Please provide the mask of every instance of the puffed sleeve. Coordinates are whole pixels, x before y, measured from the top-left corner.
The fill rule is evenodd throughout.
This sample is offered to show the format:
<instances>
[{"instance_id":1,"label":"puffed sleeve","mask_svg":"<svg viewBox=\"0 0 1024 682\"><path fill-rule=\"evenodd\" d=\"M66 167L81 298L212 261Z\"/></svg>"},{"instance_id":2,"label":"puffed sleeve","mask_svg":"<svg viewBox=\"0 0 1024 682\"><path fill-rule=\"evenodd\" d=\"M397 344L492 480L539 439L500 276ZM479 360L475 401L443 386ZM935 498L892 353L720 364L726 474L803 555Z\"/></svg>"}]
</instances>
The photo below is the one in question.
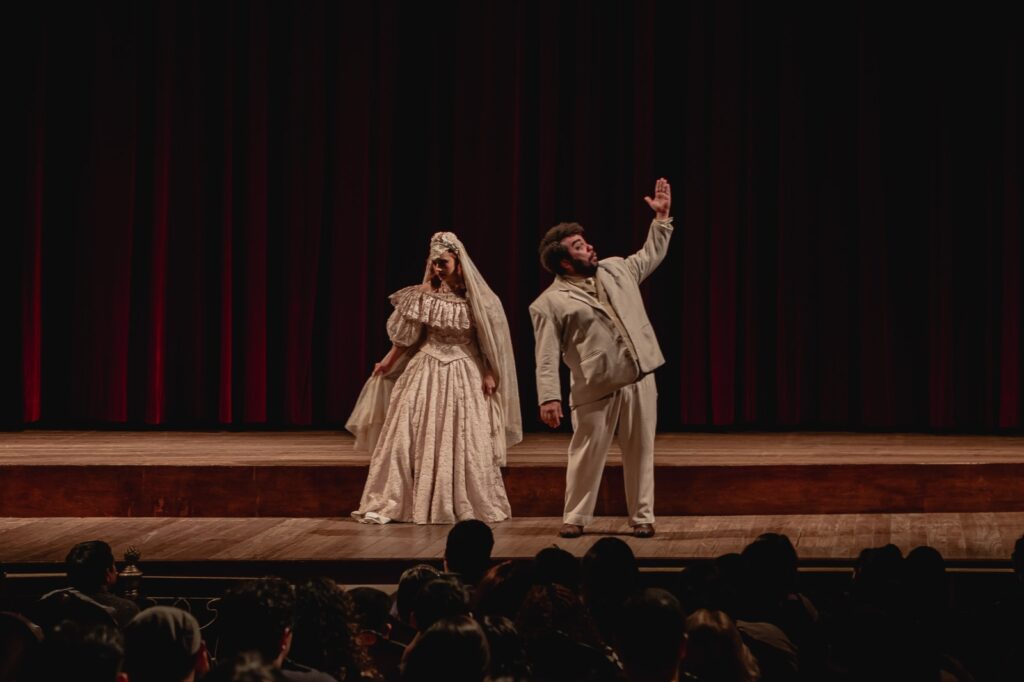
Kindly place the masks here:
<instances>
[{"instance_id":1,"label":"puffed sleeve","mask_svg":"<svg viewBox=\"0 0 1024 682\"><path fill-rule=\"evenodd\" d=\"M420 310L423 293L419 286L411 286L398 291L389 297L392 304L395 308L388 320L386 327L389 338L394 345L405 347L412 346L418 341L422 331L423 324L420 318Z\"/></svg>"}]
</instances>

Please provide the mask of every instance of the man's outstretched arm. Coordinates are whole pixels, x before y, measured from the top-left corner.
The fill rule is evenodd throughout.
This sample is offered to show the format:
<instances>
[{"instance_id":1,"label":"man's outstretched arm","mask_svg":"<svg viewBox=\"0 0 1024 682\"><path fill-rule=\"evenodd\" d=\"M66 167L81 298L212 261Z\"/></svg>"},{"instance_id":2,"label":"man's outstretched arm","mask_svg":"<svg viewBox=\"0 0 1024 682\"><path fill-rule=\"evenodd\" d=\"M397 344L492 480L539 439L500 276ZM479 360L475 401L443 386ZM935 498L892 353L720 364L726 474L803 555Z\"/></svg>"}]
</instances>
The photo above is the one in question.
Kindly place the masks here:
<instances>
[{"instance_id":1,"label":"man's outstretched arm","mask_svg":"<svg viewBox=\"0 0 1024 682\"><path fill-rule=\"evenodd\" d=\"M644 199L655 213L654 223L649 231L647 239L641 250L625 259L626 264L639 282L644 281L660 264L666 255L669 241L672 231L670 212L671 208L671 186L665 178L660 178L656 181L654 198L645 195Z\"/></svg>"}]
</instances>

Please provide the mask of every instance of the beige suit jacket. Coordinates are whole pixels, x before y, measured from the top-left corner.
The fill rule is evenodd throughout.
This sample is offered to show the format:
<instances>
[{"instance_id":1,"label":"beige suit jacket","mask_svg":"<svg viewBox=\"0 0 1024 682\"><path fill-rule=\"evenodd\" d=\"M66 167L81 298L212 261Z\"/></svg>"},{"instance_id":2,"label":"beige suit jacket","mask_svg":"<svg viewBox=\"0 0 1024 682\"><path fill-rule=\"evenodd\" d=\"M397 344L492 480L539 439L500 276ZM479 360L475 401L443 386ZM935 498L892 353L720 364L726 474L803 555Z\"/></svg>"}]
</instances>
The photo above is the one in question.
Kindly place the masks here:
<instances>
[{"instance_id":1,"label":"beige suit jacket","mask_svg":"<svg viewBox=\"0 0 1024 682\"><path fill-rule=\"evenodd\" d=\"M638 252L626 258L614 257L600 260L596 276L637 352L635 360L610 316L599 302L560 276L529 306L535 335L536 375L539 404L560 399L559 358L564 360L570 371L570 405L577 406L600 399L662 365L664 358L645 310L639 286L664 259L673 229L670 223L653 221L646 242Z\"/></svg>"}]
</instances>

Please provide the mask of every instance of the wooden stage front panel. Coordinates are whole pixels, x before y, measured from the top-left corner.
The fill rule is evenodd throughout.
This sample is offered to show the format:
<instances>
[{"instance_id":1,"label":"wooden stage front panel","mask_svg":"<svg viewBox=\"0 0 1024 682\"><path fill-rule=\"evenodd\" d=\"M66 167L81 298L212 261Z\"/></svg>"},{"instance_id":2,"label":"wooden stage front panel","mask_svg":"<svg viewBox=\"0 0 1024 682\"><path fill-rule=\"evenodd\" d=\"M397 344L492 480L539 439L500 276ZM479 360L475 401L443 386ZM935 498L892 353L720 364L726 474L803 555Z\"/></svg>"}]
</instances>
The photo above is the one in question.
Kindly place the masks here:
<instances>
[{"instance_id":1,"label":"wooden stage front panel","mask_svg":"<svg viewBox=\"0 0 1024 682\"><path fill-rule=\"evenodd\" d=\"M0 517L343 517L357 507L369 462L367 453L355 452L351 436L334 431L222 432L30 431L0 434ZM1024 438L1017 436L947 436L915 434L791 433L675 433L659 435L656 445L656 511L660 516L1015 512L1024 511ZM512 450L503 476L515 517L553 517L561 514L568 433L530 435ZM613 449L600 493L596 514L619 517L625 514L620 453Z\"/></svg>"}]
</instances>

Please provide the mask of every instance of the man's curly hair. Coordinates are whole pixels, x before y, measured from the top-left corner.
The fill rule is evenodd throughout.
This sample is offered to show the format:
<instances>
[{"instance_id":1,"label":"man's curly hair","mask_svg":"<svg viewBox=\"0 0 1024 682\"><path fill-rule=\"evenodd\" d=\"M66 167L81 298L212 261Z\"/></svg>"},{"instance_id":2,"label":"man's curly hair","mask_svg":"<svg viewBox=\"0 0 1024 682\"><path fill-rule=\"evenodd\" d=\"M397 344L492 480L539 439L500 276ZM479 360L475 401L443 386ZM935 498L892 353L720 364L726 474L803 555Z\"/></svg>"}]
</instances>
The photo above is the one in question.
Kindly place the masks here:
<instances>
[{"instance_id":1,"label":"man's curly hair","mask_svg":"<svg viewBox=\"0 0 1024 682\"><path fill-rule=\"evenodd\" d=\"M549 272L556 274L564 274L565 270L561 263L563 259L571 260L568 248L560 242L563 238L584 233L584 228L579 223L571 222L562 222L550 228L541 239L538 251L542 266Z\"/></svg>"}]
</instances>

